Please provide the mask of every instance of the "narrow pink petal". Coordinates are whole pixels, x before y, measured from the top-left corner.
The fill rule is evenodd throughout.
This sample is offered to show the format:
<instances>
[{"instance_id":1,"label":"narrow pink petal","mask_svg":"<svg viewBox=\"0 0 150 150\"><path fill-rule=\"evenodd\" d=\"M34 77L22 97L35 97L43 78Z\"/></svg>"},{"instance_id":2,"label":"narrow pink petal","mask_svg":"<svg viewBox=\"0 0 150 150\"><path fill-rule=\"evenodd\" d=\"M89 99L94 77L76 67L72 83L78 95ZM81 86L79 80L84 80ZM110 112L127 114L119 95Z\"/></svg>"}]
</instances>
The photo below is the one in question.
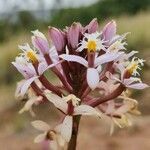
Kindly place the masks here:
<instances>
[{"instance_id":1,"label":"narrow pink petal","mask_svg":"<svg viewBox=\"0 0 150 150\"><path fill-rule=\"evenodd\" d=\"M21 74L26 78L30 78L34 76L35 74L36 76L36 72L32 64L30 63L27 64L29 65L24 65L16 63L17 62L12 62L12 63Z\"/></svg>"},{"instance_id":2,"label":"narrow pink petal","mask_svg":"<svg viewBox=\"0 0 150 150\"><path fill-rule=\"evenodd\" d=\"M49 53L50 58L52 59L53 63L55 63L59 61L59 58L58 53L55 47L53 46L52 46Z\"/></svg>"},{"instance_id":3,"label":"narrow pink petal","mask_svg":"<svg viewBox=\"0 0 150 150\"><path fill-rule=\"evenodd\" d=\"M107 73L105 74L108 79L115 80L119 82L121 82L121 80L119 79L114 75L109 72L105 72Z\"/></svg>"},{"instance_id":4,"label":"narrow pink petal","mask_svg":"<svg viewBox=\"0 0 150 150\"><path fill-rule=\"evenodd\" d=\"M50 50L50 51L49 55L52 60L53 63L55 64L59 62L59 58L58 53L55 47L53 46ZM55 66L63 75L63 70L61 64L59 64Z\"/></svg>"},{"instance_id":5,"label":"narrow pink petal","mask_svg":"<svg viewBox=\"0 0 150 150\"><path fill-rule=\"evenodd\" d=\"M62 98L56 95L49 92L45 92L45 95L49 101L53 103L55 106L56 107L61 110L65 113L67 113L68 105Z\"/></svg>"},{"instance_id":6,"label":"narrow pink petal","mask_svg":"<svg viewBox=\"0 0 150 150\"><path fill-rule=\"evenodd\" d=\"M90 115L101 117L101 114L97 111L96 110L96 109L90 106L86 105L82 105L75 107L74 111L74 115L83 115L92 116Z\"/></svg>"},{"instance_id":7,"label":"narrow pink petal","mask_svg":"<svg viewBox=\"0 0 150 150\"><path fill-rule=\"evenodd\" d=\"M126 57L124 58L128 59L134 55L138 53L138 51L131 51L130 53L126 54Z\"/></svg>"},{"instance_id":8,"label":"narrow pink petal","mask_svg":"<svg viewBox=\"0 0 150 150\"><path fill-rule=\"evenodd\" d=\"M112 61L116 59L122 55L124 54L121 52L117 52L115 53L106 53L100 56L95 59L95 66L97 66L108 62Z\"/></svg>"},{"instance_id":9,"label":"narrow pink petal","mask_svg":"<svg viewBox=\"0 0 150 150\"><path fill-rule=\"evenodd\" d=\"M121 76L124 74L125 68L123 64L124 63L118 63L120 64L116 63L114 64L117 69L119 69L119 70L121 74ZM122 77L121 78L122 80Z\"/></svg>"},{"instance_id":10,"label":"narrow pink petal","mask_svg":"<svg viewBox=\"0 0 150 150\"><path fill-rule=\"evenodd\" d=\"M24 78L29 78L30 76L26 70L26 67L22 65L15 62L12 62L12 63L18 71L22 74Z\"/></svg>"},{"instance_id":11,"label":"narrow pink petal","mask_svg":"<svg viewBox=\"0 0 150 150\"><path fill-rule=\"evenodd\" d=\"M46 71L48 66L46 62L42 62L40 63L39 63L38 67L38 71L39 75L41 75Z\"/></svg>"},{"instance_id":12,"label":"narrow pink petal","mask_svg":"<svg viewBox=\"0 0 150 150\"><path fill-rule=\"evenodd\" d=\"M31 78L26 80L24 83L21 88L21 93L19 93L23 96L26 92L33 81L39 77L37 76L35 76Z\"/></svg>"},{"instance_id":13,"label":"narrow pink petal","mask_svg":"<svg viewBox=\"0 0 150 150\"><path fill-rule=\"evenodd\" d=\"M126 37L130 32L126 32L128 33L124 33L123 35L116 35L110 40L109 45L110 45L119 40L121 40L121 41L125 39Z\"/></svg>"},{"instance_id":14,"label":"narrow pink petal","mask_svg":"<svg viewBox=\"0 0 150 150\"><path fill-rule=\"evenodd\" d=\"M62 62L63 61L59 61L59 62L52 64L48 66L47 65L45 62L40 63L38 69L39 75L41 75L47 70L51 68L56 66Z\"/></svg>"},{"instance_id":15,"label":"narrow pink petal","mask_svg":"<svg viewBox=\"0 0 150 150\"><path fill-rule=\"evenodd\" d=\"M147 84L143 83L134 83L136 84L131 84L127 86L127 87L135 89L137 89L141 90L149 87Z\"/></svg>"},{"instance_id":16,"label":"narrow pink petal","mask_svg":"<svg viewBox=\"0 0 150 150\"><path fill-rule=\"evenodd\" d=\"M131 84L136 81L135 79L137 78L131 77L127 79L122 80L124 81L122 82L127 86Z\"/></svg>"},{"instance_id":17,"label":"narrow pink petal","mask_svg":"<svg viewBox=\"0 0 150 150\"><path fill-rule=\"evenodd\" d=\"M22 95L20 95L21 88L26 80L22 80L18 82L17 85L15 93L15 96L17 99L20 98L22 99Z\"/></svg>"},{"instance_id":18,"label":"narrow pink petal","mask_svg":"<svg viewBox=\"0 0 150 150\"><path fill-rule=\"evenodd\" d=\"M86 68L88 66L88 62L83 58L79 56L73 55L71 55L63 54L59 56L61 58L65 60L79 63L85 66Z\"/></svg>"}]
</instances>

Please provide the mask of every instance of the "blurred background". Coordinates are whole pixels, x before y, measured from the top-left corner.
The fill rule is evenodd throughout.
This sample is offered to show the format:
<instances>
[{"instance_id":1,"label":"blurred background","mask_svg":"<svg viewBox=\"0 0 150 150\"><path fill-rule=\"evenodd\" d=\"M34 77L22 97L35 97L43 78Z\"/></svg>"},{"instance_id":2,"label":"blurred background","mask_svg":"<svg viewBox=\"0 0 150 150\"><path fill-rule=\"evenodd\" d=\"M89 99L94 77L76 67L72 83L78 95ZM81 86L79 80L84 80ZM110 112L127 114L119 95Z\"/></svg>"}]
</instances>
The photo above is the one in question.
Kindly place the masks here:
<instances>
[{"instance_id":1,"label":"blurred background","mask_svg":"<svg viewBox=\"0 0 150 150\"><path fill-rule=\"evenodd\" d=\"M17 101L14 97L16 82L22 78L18 72L14 68L11 63L19 52L18 45L28 42L30 43L31 33L30 31L37 29L47 34L47 26L54 26L62 28L70 24L75 21L79 21L84 25L90 22L92 18L98 18L100 24L100 28L102 28L104 24L112 19L116 20L118 27L118 33L131 32L127 39L128 39L128 50L138 50L139 52L138 56L144 58L146 61L143 72L141 72L142 78L146 83L150 84L150 0L74 0L28 0L24 1L20 0L0 0L0 150L39 150L43 148L41 146L33 143L33 139L39 133L30 126L30 121L37 119L41 119L47 122L53 122L58 120L59 115L55 109L48 104L43 104L38 107L34 108L34 110L38 115L33 119L28 112L20 115L17 113L25 103ZM132 127L127 129L117 129L113 135L109 137L109 129L110 127L108 122L104 120L100 121L94 118L88 117L83 118L80 128L79 141L77 150L87 149L88 150L145 150L150 150L150 132L149 128L150 124L150 95L149 90L145 90L142 92L136 91L131 95L139 101L140 109L143 114L139 117L134 119Z\"/></svg>"}]
</instances>

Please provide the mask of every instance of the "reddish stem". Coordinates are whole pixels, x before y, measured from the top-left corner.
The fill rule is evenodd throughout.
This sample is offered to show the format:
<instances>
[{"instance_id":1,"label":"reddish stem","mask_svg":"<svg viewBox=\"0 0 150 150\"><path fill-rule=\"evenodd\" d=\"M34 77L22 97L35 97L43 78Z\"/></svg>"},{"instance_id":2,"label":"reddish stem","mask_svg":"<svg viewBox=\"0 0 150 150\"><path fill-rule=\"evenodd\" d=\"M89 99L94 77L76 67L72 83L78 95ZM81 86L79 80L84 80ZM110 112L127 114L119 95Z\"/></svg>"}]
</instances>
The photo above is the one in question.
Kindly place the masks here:
<instances>
[{"instance_id":1,"label":"reddish stem","mask_svg":"<svg viewBox=\"0 0 150 150\"><path fill-rule=\"evenodd\" d=\"M70 74L71 70L70 72L70 67L67 61L64 62L60 65L62 65L63 71L66 77L69 84L72 85L72 80Z\"/></svg>"},{"instance_id":2,"label":"reddish stem","mask_svg":"<svg viewBox=\"0 0 150 150\"><path fill-rule=\"evenodd\" d=\"M45 87L46 88L51 91L60 96L62 96L63 93L56 87L48 81L46 77L43 75L39 77L39 79L41 82Z\"/></svg>"},{"instance_id":3,"label":"reddish stem","mask_svg":"<svg viewBox=\"0 0 150 150\"><path fill-rule=\"evenodd\" d=\"M37 95L37 96L41 96L39 95L44 96L43 93L43 91L39 88L35 82L32 82L31 85L31 87Z\"/></svg>"},{"instance_id":4,"label":"reddish stem","mask_svg":"<svg viewBox=\"0 0 150 150\"><path fill-rule=\"evenodd\" d=\"M77 142L77 138L79 126L81 116L73 116L73 126L71 139L68 145L68 149L66 150L76 150Z\"/></svg>"},{"instance_id":5,"label":"reddish stem","mask_svg":"<svg viewBox=\"0 0 150 150\"><path fill-rule=\"evenodd\" d=\"M65 78L62 74L61 71L60 73L56 67L54 68L52 68L52 70L58 77L62 83L66 88L69 93L72 93L72 88L71 87L68 83ZM45 55L44 56L46 61L48 65L52 64L52 61L49 55L47 54Z\"/></svg>"},{"instance_id":6,"label":"reddish stem","mask_svg":"<svg viewBox=\"0 0 150 150\"><path fill-rule=\"evenodd\" d=\"M40 82L44 85L44 87L51 91L60 96L63 94L61 91L48 81L46 77L43 75L42 74L39 78ZM33 65L37 74L38 75L39 75L38 68L39 63L37 62L38 63L34 63Z\"/></svg>"},{"instance_id":7,"label":"reddish stem","mask_svg":"<svg viewBox=\"0 0 150 150\"><path fill-rule=\"evenodd\" d=\"M122 84L120 84L113 92L105 96L100 98L96 98L88 102L88 106L89 105L93 107L99 106L98 105L108 101L117 97L126 89L124 85Z\"/></svg>"},{"instance_id":8,"label":"reddish stem","mask_svg":"<svg viewBox=\"0 0 150 150\"><path fill-rule=\"evenodd\" d=\"M91 90L88 86L83 93L81 97L82 99L86 97L91 91Z\"/></svg>"}]
</instances>

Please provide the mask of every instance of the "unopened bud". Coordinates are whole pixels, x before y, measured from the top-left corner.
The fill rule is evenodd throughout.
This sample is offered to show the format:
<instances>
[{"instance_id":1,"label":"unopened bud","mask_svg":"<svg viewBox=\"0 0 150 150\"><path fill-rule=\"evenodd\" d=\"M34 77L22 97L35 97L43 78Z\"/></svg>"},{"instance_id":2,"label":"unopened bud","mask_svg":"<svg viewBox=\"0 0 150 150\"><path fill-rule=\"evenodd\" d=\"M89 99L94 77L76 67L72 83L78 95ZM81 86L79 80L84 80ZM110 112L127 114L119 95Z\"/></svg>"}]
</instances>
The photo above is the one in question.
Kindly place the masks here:
<instances>
[{"instance_id":1,"label":"unopened bud","mask_svg":"<svg viewBox=\"0 0 150 150\"><path fill-rule=\"evenodd\" d=\"M35 48L36 48L43 54L47 54L49 51L49 45L47 40L43 33L42 33L37 30L31 32L35 35L33 36L32 37L32 42Z\"/></svg>"},{"instance_id":2,"label":"unopened bud","mask_svg":"<svg viewBox=\"0 0 150 150\"><path fill-rule=\"evenodd\" d=\"M89 34L94 33L98 30L99 25L97 19L98 18L94 18L86 27L88 31Z\"/></svg>"},{"instance_id":3,"label":"unopened bud","mask_svg":"<svg viewBox=\"0 0 150 150\"><path fill-rule=\"evenodd\" d=\"M62 51L64 49L65 45L65 37L63 32L53 27L49 27L49 36L51 39L57 51Z\"/></svg>"},{"instance_id":4,"label":"unopened bud","mask_svg":"<svg viewBox=\"0 0 150 150\"><path fill-rule=\"evenodd\" d=\"M116 22L114 21L112 21L107 24L105 26L102 32L103 37L105 41L108 41L112 39L116 34Z\"/></svg>"},{"instance_id":5,"label":"unopened bud","mask_svg":"<svg viewBox=\"0 0 150 150\"><path fill-rule=\"evenodd\" d=\"M80 38L81 26L81 24L79 23L73 23L69 29L68 30L68 42L73 49L76 49L78 46Z\"/></svg>"}]
</instances>

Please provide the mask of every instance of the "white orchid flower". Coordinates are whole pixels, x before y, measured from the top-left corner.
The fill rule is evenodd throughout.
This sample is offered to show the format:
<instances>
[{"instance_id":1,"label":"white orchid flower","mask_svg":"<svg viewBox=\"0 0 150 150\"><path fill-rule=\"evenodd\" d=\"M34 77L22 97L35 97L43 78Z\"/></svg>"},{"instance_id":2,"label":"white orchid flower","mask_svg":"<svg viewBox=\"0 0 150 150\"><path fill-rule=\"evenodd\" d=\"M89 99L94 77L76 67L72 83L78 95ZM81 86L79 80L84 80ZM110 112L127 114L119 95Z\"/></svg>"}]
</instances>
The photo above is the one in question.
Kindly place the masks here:
<instances>
[{"instance_id":1,"label":"white orchid flower","mask_svg":"<svg viewBox=\"0 0 150 150\"><path fill-rule=\"evenodd\" d=\"M83 105L78 105L79 101L79 99L73 95L69 95L66 97L62 98L56 95L46 91L45 94L48 100L54 104L57 108L64 112L64 114L66 114L65 118L64 119L62 124L61 125L61 134L63 138L64 136L64 139L68 142L70 141L72 133L73 117L73 116L80 115L85 115L92 116L90 115L101 117L101 114L92 107L87 105L81 104ZM72 110L71 114L67 114L70 112L68 112L69 108L69 104L67 102L69 101L68 98L72 98L70 100L72 103L73 110ZM76 104L75 102L76 100ZM73 105L74 104L76 105Z\"/></svg>"},{"instance_id":2,"label":"white orchid flower","mask_svg":"<svg viewBox=\"0 0 150 150\"><path fill-rule=\"evenodd\" d=\"M40 120L36 120L36 121L31 122L32 126L38 130L44 132L40 134L34 139L35 144L36 143L40 143L46 140L49 140L50 144L49 142L51 148L56 150L65 146L65 139L64 141L60 134L59 130L59 126L57 126L54 128L51 127L46 123Z\"/></svg>"},{"instance_id":3,"label":"white orchid flower","mask_svg":"<svg viewBox=\"0 0 150 150\"><path fill-rule=\"evenodd\" d=\"M110 134L112 134L114 130L114 124L115 124L119 127L121 128L128 127L132 125L131 118L132 116L130 115L139 115L141 114L139 110L138 109L138 102L134 99L127 97L127 95L125 92L120 96L118 98L123 100L123 104L119 107L116 108L115 106L115 102L113 100L109 102L107 107L106 114L110 114L108 115L111 116L112 122L110 132ZM120 118L118 117L113 117L116 116L120 116Z\"/></svg>"},{"instance_id":4,"label":"white orchid flower","mask_svg":"<svg viewBox=\"0 0 150 150\"><path fill-rule=\"evenodd\" d=\"M116 115L120 115L122 117L120 118L113 118L114 123L118 125L121 128L127 127L132 125L132 121L131 123L129 114L138 115L140 115L141 114L138 109L138 102L134 99L132 99L126 96L120 96L117 98L120 98L124 100L123 103L123 105L114 111L115 116Z\"/></svg>"}]
</instances>

